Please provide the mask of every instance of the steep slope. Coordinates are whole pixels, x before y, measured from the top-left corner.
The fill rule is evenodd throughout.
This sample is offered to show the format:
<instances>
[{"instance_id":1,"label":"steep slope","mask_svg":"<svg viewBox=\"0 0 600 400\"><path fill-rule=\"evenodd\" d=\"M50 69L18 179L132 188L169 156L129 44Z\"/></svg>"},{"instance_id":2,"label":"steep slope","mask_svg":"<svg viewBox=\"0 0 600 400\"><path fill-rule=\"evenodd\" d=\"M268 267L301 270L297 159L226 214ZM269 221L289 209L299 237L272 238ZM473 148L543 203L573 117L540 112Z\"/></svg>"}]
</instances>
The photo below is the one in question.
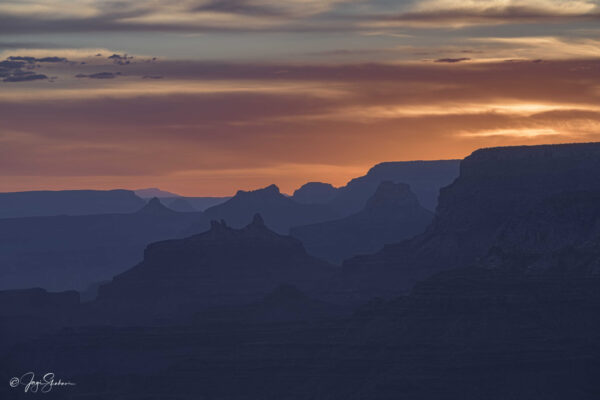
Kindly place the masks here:
<instances>
[{"instance_id":1,"label":"steep slope","mask_svg":"<svg viewBox=\"0 0 600 400\"><path fill-rule=\"evenodd\" d=\"M123 190L98 191L94 190L68 190L64 191L39 191L0 193L0 218L9 218L43 216L70 215L82 215L116 213L130 213L135 211L145 204L144 200L137 196L131 191Z\"/></svg>"},{"instance_id":2,"label":"steep slope","mask_svg":"<svg viewBox=\"0 0 600 400\"><path fill-rule=\"evenodd\" d=\"M147 204L136 212L136 214L141 215L164 216L172 216L177 214L177 212L162 204L162 202L156 197L154 197L149 200Z\"/></svg>"},{"instance_id":3,"label":"steep slope","mask_svg":"<svg viewBox=\"0 0 600 400\"><path fill-rule=\"evenodd\" d=\"M307 254L299 241L290 237L280 235L268 229L259 215L255 215L253 222L241 229L230 228L223 223L213 221L209 231L186 238L153 243L146 248L143 261L131 269L117 276L109 283L100 287L96 305L101 308L112 310L116 307L129 315L164 315L173 316L210 305L237 304L254 301L284 283L293 284L302 290L313 291L322 281L331 277L336 272L332 266Z\"/></svg>"},{"instance_id":4,"label":"steep slope","mask_svg":"<svg viewBox=\"0 0 600 400\"><path fill-rule=\"evenodd\" d=\"M250 222L254 214L259 213L263 216L266 226L280 233L287 234L290 227L333 219L338 216L328 206L316 204L300 204L280 193L279 188L273 184L265 188L253 191L238 191L236 195L226 202L210 208L204 211L208 218L218 220L223 220L233 227L242 227Z\"/></svg>"},{"instance_id":5,"label":"steep slope","mask_svg":"<svg viewBox=\"0 0 600 400\"><path fill-rule=\"evenodd\" d=\"M363 210L350 216L337 220L291 228L291 235L301 240L309 253L335 263L339 263L343 260L357 254L367 254L380 250L384 244L393 243L410 238L424 231L433 218L433 213L421 207L416 197L407 184L402 183L382 182Z\"/></svg>"},{"instance_id":6,"label":"steep slope","mask_svg":"<svg viewBox=\"0 0 600 400\"><path fill-rule=\"evenodd\" d=\"M357 290L395 293L410 288L415 282L443 269L469 266L487 255L511 224L515 224L555 197L574 192L600 193L600 143L587 144L495 148L478 150L462 162L460 176L453 184L441 190L439 206L432 225L422 234L411 240L388 246L374 255L355 257L344 262L346 277Z\"/></svg>"},{"instance_id":7,"label":"steep slope","mask_svg":"<svg viewBox=\"0 0 600 400\"><path fill-rule=\"evenodd\" d=\"M344 215L349 215L362 209L368 200L374 193L379 184L383 181L399 182L408 184L416 195L420 203L427 209L433 211L436 207L440 188L450 184L458 176L460 160L440 160L434 161L386 162L377 165L370 169L366 175L352 180L345 186L337 189L337 193L331 203L334 209Z\"/></svg>"},{"instance_id":8,"label":"steep slope","mask_svg":"<svg viewBox=\"0 0 600 400\"><path fill-rule=\"evenodd\" d=\"M0 289L23 288L35 286L51 290L83 289L92 283L108 279L141 260L144 248L148 243L159 240L177 237L192 224L196 225L200 231L208 226L208 222L202 213L179 213L166 208L156 198L136 212L128 214L105 214L81 216L65 216L18 218L0 220Z\"/></svg>"}]
</instances>

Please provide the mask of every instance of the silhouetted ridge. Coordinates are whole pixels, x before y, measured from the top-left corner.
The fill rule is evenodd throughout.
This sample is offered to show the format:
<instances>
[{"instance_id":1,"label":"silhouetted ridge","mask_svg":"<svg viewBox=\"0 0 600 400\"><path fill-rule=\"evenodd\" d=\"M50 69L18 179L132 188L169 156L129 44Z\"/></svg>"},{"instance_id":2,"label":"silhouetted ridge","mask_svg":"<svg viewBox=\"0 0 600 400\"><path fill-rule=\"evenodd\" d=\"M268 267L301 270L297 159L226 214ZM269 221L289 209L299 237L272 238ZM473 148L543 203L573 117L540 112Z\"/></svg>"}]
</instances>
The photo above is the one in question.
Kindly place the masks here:
<instances>
[{"instance_id":1,"label":"silhouetted ridge","mask_svg":"<svg viewBox=\"0 0 600 400\"><path fill-rule=\"evenodd\" d=\"M255 190L250 191L238 190L235 196L257 196L267 198L271 198L269 197L275 198L281 195L280 191L277 185L272 184L267 187Z\"/></svg>"},{"instance_id":2,"label":"silhouetted ridge","mask_svg":"<svg viewBox=\"0 0 600 400\"><path fill-rule=\"evenodd\" d=\"M294 192L292 198L299 203L310 204L325 204L331 201L337 193L337 189L329 183L314 182L310 182L305 184Z\"/></svg>"},{"instance_id":3,"label":"silhouetted ridge","mask_svg":"<svg viewBox=\"0 0 600 400\"><path fill-rule=\"evenodd\" d=\"M112 213L130 213L134 212L144 205L144 200L131 191L125 190L110 190L106 191L92 190L67 190L63 191L39 191L4 193L0 193L0 218L9 218L42 216L103 214Z\"/></svg>"},{"instance_id":4,"label":"silhouetted ridge","mask_svg":"<svg viewBox=\"0 0 600 400\"><path fill-rule=\"evenodd\" d=\"M127 214L107 214L76 216L61 216L0 219L0 289L12 289L36 286L51 290L84 289L97 282L107 280L129 268L140 260L144 249L148 243L171 238L183 237L182 232L198 233L206 230L209 224L204 215L200 212L182 213L173 211L163 206L159 200L154 199L135 212Z\"/></svg>"},{"instance_id":5,"label":"silhouetted ridge","mask_svg":"<svg viewBox=\"0 0 600 400\"><path fill-rule=\"evenodd\" d=\"M496 247L495 254L506 254L537 237L548 237L550 232L557 232L552 246L562 248L568 244L569 230L562 235L558 228L560 212L569 212L570 207L583 211L575 202L563 202L561 208L555 208L559 213L551 216L547 203L559 201L556 196L566 196L570 193L585 192L587 197L600 193L600 143L493 148L478 150L461 162L460 175L454 183L442 189L436 215L432 224L426 232L409 241L384 247L382 251L373 255L356 257L344 263L345 270L360 287L398 293L399 288L409 289L415 282L441 270L460 267L466 267L479 263ZM535 248L520 252L519 256L521 268L530 264ZM587 209L583 218L593 219L596 212ZM578 240L583 240L589 233L581 233ZM548 213L547 218L540 214Z\"/></svg>"},{"instance_id":6,"label":"silhouetted ridge","mask_svg":"<svg viewBox=\"0 0 600 400\"><path fill-rule=\"evenodd\" d=\"M372 254L348 261L341 279L329 279L318 260L308 257L298 241L268 230L254 213L248 217L248 225L238 230L216 221L209 231L183 239L150 244L143 262L102 287L99 301L80 308L84 323L74 325L67 316L72 315L73 294L54 297L42 291L0 294L0 309L11 311L0 316L0 373L9 377L17 371L54 371L78 385L54 389L58 396L73 398L139 399L143 398L224 399L438 400L596 400L600 391L600 222L600 145L570 145L489 149L476 152L463 163L461 176L441 193L439 212L425 233ZM365 208L351 217L364 222L382 214L387 222L392 209L417 211L405 184L381 184ZM348 316L316 298L315 281L324 282L327 293L369 300ZM128 326L110 326L101 316L119 320ZM412 287L407 294L389 299L380 298ZM158 315L167 319L138 322L138 318ZM3 391L22 394L5 384ZM12 312L21 303L29 304Z\"/></svg>"},{"instance_id":7,"label":"silhouetted ridge","mask_svg":"<svg viewBox=\"0 0 600 400\"><path fill-rule=\"evenodd\" d=\"M176 212L168 208L162 204L159 198L153 197L145 206L140 209L137 213L141 214L154 215L167 215L172 214Z\"/></svg>"},{"instance_id":8,"label":"silhouetted ridge","mask_svg":"<svg viewBox=\"0 0 600 400\"><path fill-rule=\"evenodd\" d=\"M338 215L331 211L331 208L325 205L313 204L301 204L282 194L276 184L264 188L252 191L238 191L234 197L223 203L205 210L206 215L212 219L223 219L233 227L240 228L249 224L256 213L260 213L266 226L280 233L288 233L291 226L307 223L322 221L334 218Z\"/></svg>"},{"instance_id":9,"label":"silhouetted ridge","mask_svg":"<svg viewBox=\"0 0 600 400\"><path fill-rule=\"evenodd\" d=\"M183 197L178 194L162 190L154 187L155 188L151 188L137 189L133 191L139 196L146 199L149 198L154 198L154 197L166 199L171 198L176 198Z\"/></svg>"},{"instance_id":10,"label":"silhouetted ridge","mask_svg":"<svg viewBox=\"0 0 600 400\"><path fill-rule=\"evenodd\" d=\"M380 207L419 208L419 203L416 196L411 190L409 185L402 183L398 183L396 184L390 181L385 181L380 184L372 197L368 200L365 209L374 209Z\"/></svg>"},{"instance_id":11,"label":"silhouetted ridge","mask_svg":"<svg viewBox=\"0 0 600 400\"><path fill-rule=\"evenodd\" d=\"M112 282L100 287L97 305L111 307L117 304L140 314L165 315L193 310L211 305L230 304L239 304L260 298L284 283L294 284L305 290L314 290L322 281L331 277L335 271L332 266L307 254L301 242L296 239L273 232L265 226L260 214L256 214L251 223L240 229L228 227L224 222L211 221L211 230L182 239L164 241L150 244L144 252L144 260L133 268L115 277Z\"/></svg>"},{"instance_id":12,"label":"silhouetted ridge","mask_svg":"<svg viewBox=\"0 0 600 400\"><path fill-rule=\"evenodd\" d=\"M344 215L352 214L364 208L368 200L375 192L380 183L384 181L408 184L417 197L420 203L427 209L433 211L436 207L440 188L449 184L458 176L460 160L441 160L435 161L386 162L378 164L371 168L365 176L353 179L346 185L337 189L337 194L329 204L337 211Z\"/></svg>"},{"instance_id":13,"label":"silhouetted ridge","mask_svg":"<svg viewBox=\"0 0 600 400\"><path fill-rule=\"evenodd\" d=\"M380 184L374 194L368 201L364 209L357 213L341 219L292 228L291 235L300 239L311 254L328 260L335 263L340 263L344 259L359 254L366 254L379 250L386 244L410 238L424 231L433 218L433 214L420 205L415 195L407 184L385 181Z\"/></svg>"}]
</instances>

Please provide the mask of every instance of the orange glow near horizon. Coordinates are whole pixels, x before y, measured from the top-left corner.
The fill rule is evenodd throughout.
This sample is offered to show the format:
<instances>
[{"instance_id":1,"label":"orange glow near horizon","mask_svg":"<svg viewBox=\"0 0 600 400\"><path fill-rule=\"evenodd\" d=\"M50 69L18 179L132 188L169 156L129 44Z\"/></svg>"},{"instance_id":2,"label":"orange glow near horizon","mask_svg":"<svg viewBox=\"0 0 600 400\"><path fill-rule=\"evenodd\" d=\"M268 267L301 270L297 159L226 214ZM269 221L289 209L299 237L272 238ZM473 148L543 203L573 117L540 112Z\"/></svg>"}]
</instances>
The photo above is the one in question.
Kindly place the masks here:
<instances>
[{"instance_id":1,"label":"orange glow near horizon","mask_svg":"<svg viewBox=\"0 0 600 400\"><path fill-rule=\"evenodd\" d=\"M154 187L188 196L231 196L238 190L251 190L275 184L285 193L290 193L308 181L319 181L341 186L353 178L364 175L374 164L386 161L461 159L481 147L599 141L600 137L600 63L599 59L573 60L521 61L456 65L425 62L326 65L236 64L215 65L201 62L144 63L131 66L127 75L104 71L111 79L89 79L88 64L63 64L46 67L64 80L5 84L0 92L0 191L138 188ZM144 79L155 70L177 72L178 79Z\"/></svg>"}]
</instances>

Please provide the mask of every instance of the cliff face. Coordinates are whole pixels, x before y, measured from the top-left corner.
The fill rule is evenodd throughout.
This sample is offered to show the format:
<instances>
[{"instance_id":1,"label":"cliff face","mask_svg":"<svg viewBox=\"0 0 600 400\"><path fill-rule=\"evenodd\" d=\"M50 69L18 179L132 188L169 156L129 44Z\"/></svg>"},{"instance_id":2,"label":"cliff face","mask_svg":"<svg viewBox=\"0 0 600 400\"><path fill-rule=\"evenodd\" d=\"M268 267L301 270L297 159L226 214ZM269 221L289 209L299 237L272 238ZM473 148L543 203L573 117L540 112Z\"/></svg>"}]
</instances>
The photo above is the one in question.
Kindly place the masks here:
<instances>
[{"instance_id":1,"label":"cliff face","mask_svg":"<svg viewBox=\"0 0 600 400\"><path fill-rule=\"evenodd\" d=\"M461 163L460 176L455 183L441 190L436 222L438 230L452 230L456 232L485 229L493 231L505 221L507 217L518 217L527 213L541 201L559 193L581 191L594 192L600 190L600 144L586 144L556 145L523 147L509 147L478 150Z\"/></svg>"},{"instance_id":2,"label":"cliff face","mask_svg":"<svg viewBox=\"0 0 600 400\"><path fill-rule=\"evenodd\" d=\"M509 269L522 271L530 275L551 274L563 274L567 276L600 275L600 196L599 192L576 191L556 194L540 202L525 214L506 222L502 225L490 250L478 261L478 265L491 269Z\"/></svg>"},{"instance_id":3,"label":"cliff face","mask_svg":"<svg viewBox=\"0 0 600 400\"><path fill-rule=\"evenodd\" d=\"M439 189L451 183L458 176L460 160L440 160L434 161L386 162L377 165L370 169L366 175L352 180L344 187L338 188L336 196L331 202L334 209L345 215L349 215L364 208L368 200L375 192L381 182L386 181L408 184L416 195L420 203L427 209L433 211L436 207L438 199Z\"/></svg>"},{"instance_id":4,"label":"cliff face","mask_svg":"<svg viewBox=\"0 0 600 400\"><path fill-rule=\"evenodd\" d=\"M368 256L356 257L345 262L345 271L352 281L360 282L364 289L374 290L380 288L391 293L397 288L407 290L418 280L444 269L470 266L487 258L488 265L493 262L491 254L502 247L506 253L517 241L521 246L531 241L532 235L553 235L552 246L563 247L570 243L568 238L561 234L561 221L570 219L565 217L560 220L560 212L570 212L581 220L596 220L591 200L600 190L600 144L573 144L566 145L493 148L476 151L462 162L459 177L453 184L441 190L436 216L426 232L409 241L385 247L381 252ZM590 238L588 224L574 224L570 227L579 231L569 234L580 243Z\"/></svg>"},{"instance_id":5,"label":"cliff face","mask_svg":"<svg viewBox=\"0 0 600 400\"><path fill-rule=\"evenodd\" d=\"M251 224L241 229L228 228L225 223L213 222L210 231L183 239L153 243L146 248L143 261L133 268L115 277L112 282L100 287L96 304L100 307L119 307L122 311L155 315L178 314L182 312L212 305L239 304L255 300L267 294L281 284L293 284L304 290L313 290L321 281L329 279L335 271L332 266L307 254L299 241L293 238L279 235L266 227L261 217L257 215Z\"/></svg>"},{"instance_id":6,"label":"cliff face","mask_svg":"<svg viewBox=\"0 0 600 400\"><path fill-rule=\"evenodd\" d=\"M384 244L392 243L412 237L424 231L433 218L433 214L420 205L415 195L405 183L381 182L374 195L368 200L364 209L350 216L337 220L292 228L291 235L300 239L309 253L336 263L357 254L367 254L381 249Z\"/></svg>"}]
</instances>

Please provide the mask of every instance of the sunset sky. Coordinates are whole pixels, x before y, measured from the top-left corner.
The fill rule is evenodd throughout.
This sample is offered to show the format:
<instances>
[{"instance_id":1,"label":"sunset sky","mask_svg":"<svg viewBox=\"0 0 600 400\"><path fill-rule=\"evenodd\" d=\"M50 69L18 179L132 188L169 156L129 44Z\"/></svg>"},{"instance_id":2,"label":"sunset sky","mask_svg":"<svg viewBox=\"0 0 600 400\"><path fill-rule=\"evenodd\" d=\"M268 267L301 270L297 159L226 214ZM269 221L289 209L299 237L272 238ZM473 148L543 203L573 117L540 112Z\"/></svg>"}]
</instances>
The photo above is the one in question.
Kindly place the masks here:
<instances>
[{"instance_id":1,"label":"sunset sky","mask_svg":"<svg viewBox=\"0 0 600 400\"><path fill-rule=\"evenodd\" d=\"M129 0L0 0L0 192L49 189L95 189L156 187L190 196L231 195L238 189L252 189L274 183L287 193L308 181L318 180L341 185L381 161L463 158L476 148L503 145L600 141L600 0L422 0Z\"/></svg>"}]
</instances>

